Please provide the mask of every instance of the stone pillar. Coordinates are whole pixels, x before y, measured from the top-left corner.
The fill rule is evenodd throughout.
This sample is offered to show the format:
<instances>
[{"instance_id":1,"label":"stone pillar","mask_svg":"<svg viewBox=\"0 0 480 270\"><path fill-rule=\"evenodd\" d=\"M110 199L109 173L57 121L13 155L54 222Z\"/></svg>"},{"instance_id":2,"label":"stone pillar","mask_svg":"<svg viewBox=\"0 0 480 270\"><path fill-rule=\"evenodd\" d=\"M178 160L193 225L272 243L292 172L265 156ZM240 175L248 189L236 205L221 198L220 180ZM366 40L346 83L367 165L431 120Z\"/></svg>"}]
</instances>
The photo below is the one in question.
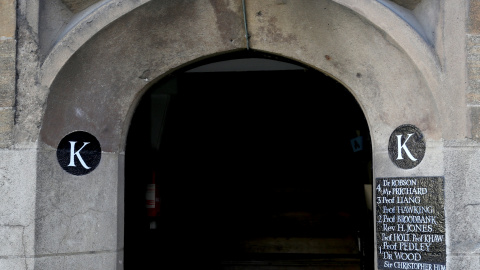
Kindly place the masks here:
<instances>
[{"instance_id":1,"label":"stone pillar","mask_svg":"<svg viewBox=\"0 0 480 270\"><path fill-rule=\"evenodd\" d=\"M35 185L35 165L36 159L35 150L18 149L14 141L14 133L16 102L16 58L17 38L16 34L17 22L16 10L17 0L0 0L0 269L34 269L34 257L33 253L34 239Z\"/></svg>"},{"instance_id":2,"label":"stone pillar","mask_svg":"<svg viewBox=\"0 0 480 270\"><path fill-rule=\"evenodd\" d=\"M478 189L480 185L479 171L480 153L480 36L480 0L466 1L468 9L465 28L466 32L466 96L467 134L465 140L451 141L445 141L446 152L445 165L446 192L448 206L446 206L447 224L449 242L447 242L449 269L475 270L479 268L479 260L478 243L480 239L480 232L478 228L480 221L480 199L478 195ZM452 63L456 58L451 58ZM451 2L456 5L455 1Z\"/></svg>"}]
</instances>

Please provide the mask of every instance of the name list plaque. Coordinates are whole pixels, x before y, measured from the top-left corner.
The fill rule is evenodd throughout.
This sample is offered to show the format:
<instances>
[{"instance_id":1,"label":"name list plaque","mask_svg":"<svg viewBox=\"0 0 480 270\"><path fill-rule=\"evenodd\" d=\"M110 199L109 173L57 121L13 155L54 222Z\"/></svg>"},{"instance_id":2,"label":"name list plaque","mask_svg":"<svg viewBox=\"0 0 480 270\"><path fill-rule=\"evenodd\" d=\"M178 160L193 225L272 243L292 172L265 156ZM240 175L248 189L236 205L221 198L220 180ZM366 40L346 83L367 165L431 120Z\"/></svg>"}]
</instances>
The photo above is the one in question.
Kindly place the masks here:
<instances>
[{"instance_id":1,"label":"name list plaque","mask_svg":"<svg viewBox=\"0 0 480 270\"><path fill-rule=\"evenodd\" d=\"M444 211L444 177L398 177L396 178L377 178L375 187L376 193L376 232L378 263L378 270L402 269L446 270L445 216Z\"/></svg>"}]
</instances>

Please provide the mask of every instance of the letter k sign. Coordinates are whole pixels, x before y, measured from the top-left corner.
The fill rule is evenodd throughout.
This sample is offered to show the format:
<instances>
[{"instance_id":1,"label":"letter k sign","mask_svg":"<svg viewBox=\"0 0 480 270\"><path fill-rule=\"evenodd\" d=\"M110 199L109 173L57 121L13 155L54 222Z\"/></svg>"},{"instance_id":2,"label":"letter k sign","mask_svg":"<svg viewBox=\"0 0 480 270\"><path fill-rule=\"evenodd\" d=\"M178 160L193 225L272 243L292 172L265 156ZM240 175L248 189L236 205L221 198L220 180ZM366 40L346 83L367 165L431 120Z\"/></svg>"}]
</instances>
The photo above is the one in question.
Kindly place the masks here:
<instances>
[{"instance_id":1,"label":"letter k sign","mask_svg":"<svg viewBox=\"0 0 480 270\"><path fill-rule=\"evenodd\" d=\"M67 165L70 167L74 167L76 166L74 161L75 157L76 156L81 164L85 169L89 169L92 167L88 167L85 163L81 155L80 156L80 151L90 142L84 142L82 147L77 151L75 153L75 147L76 141L69 141L71 146L70 155L70 163Z\"/></svg>"},{"instance_id":2,"label":"letter k sign","mask_svg":"<svg viewBox=\"0 0 480 270\"><path fill-rule=\"evenodd\" d=\"M101 158L101 149L100 144L94 136L84 131L75 131L64 137L60 142L57 148L57 158L60 165L65 171L74 175L84 175L89 173L95 169L99 165Z\"/></svg>"},{"instance_id":3,"label":"letter k sign","mask_svg":"<svg viewBox=\"0 0 480 270\"><path fill-rule=\"evenodd\" d=\"M392 133L389 140L388 150L391 161L398 167L404 169L410 169L416 167L422 160L425 154L426 146L424 136L420 130L416 127L412 125L406 124L407 125L402 125L396 128Z\"/></svg>"},{"instance_id":4,"label":"letter k sign","mask_svg":"<svg viewBox=\"0 0 480 270\"><path fill-rule=\"evenodd\" d=\"M416 161L417 159L414 157L412 155L406 145L407 142L413 134L414 133L410 133L403 144L401 144L402 135L395 135L397 136L398 148L398 153L397 160L403 159L402 153L402 149L404 150L407 155L412 161Z\"/></svg>"}]
</instances>

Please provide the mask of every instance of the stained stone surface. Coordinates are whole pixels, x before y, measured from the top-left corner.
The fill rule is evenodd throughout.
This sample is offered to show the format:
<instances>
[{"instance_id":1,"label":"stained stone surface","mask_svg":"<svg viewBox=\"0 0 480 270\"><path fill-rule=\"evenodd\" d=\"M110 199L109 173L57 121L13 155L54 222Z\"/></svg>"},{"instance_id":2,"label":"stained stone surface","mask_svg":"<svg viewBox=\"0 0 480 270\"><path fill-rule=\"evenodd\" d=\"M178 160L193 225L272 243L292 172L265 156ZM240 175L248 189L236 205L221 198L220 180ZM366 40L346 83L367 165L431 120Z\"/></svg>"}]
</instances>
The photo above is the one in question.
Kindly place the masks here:
<instances>
[{"instance_id":1,"label":"stained stone surface","mask_svg":"<svg viewBox=\"0 0 480 270\"><path fill-rule=\"evenodd\" d=\"M43 169L39 170L39 180L37 184L36 239L35 251L37 255L45 255L59 253L75 253L117 250L118 217L118 199L117 195L118 189L118 157L114 154L104 154L100 163L96 169L87 175L77 176L65 172L57 162L56 151L52 150L40 153L39 166Z\"/></svg>"}]
</instances>

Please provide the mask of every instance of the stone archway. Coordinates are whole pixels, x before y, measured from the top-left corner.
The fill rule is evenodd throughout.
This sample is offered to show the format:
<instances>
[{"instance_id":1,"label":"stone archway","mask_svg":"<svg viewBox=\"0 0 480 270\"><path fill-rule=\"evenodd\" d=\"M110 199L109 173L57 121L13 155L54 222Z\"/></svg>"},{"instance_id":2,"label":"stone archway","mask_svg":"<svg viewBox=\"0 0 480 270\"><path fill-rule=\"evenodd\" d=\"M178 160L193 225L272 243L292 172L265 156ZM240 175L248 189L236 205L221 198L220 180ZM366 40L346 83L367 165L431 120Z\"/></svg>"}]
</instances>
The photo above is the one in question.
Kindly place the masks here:
<instances>
[{"instance_id":1,"label":"stone archway","mask_svg":"<svg viewBox=\"0 0 480 270\"><path fill-rule=\"evenodd\" d=\"M220 269L261 269L267 265L272 269L369 269L373 267L373 236L372 209L365 200L364 187L371 186L371 148L368 125L361 110L353 97L343 86L331 78L314 70L269 59L282 59L277 56L248 51L221 56L222 61L197 67L185 72L177 72L155 85L145 94L135 112L127 140L125 170L125 268L130 268L202 267ZM146 186L151 200L157 200L145 209ZM352 139L358 144L352 148Z\"/></svg>"},{"instance_id":2,"label":"stone archway","mask_svg":"<svg viewBox=\"0 0 480 270\"><path fill-rule=\"evenodd\" d=\"M75 39L74 34L68 35L55 47L43 66L41 79L44 87L49 89L39 144L35 251L47 265L64 260L67 253L71 266L88 261L100 261L101 269L121 268L123 224L123 174L125 141L131 117L139 99L152 84L175 70L198 60L222 53L245 49L242 7L240 1L150 1L106 24L103 20L102 28ZM415 34L405 26L404 33L390 35L390 30L384 30L368 18L380 19L366 12L364 17L353 11L361 8L325 1L305 1L300 4L253 2L247 8L251 48L286 57L326 73L343 83L352 93L362 108L371 128L375 175L403 174L394 165L388 162L387 141L392 130L400 124L411 123L422 129L433 152L439 154L426 157L414 173L429 175L440 175L443 168L442 139L441 107L435 102L438 94L436 73L428 54L421 56L422 46L416 51L401 42L403 37ZM75 130L84 130L96 136L102 146L102 161L96 170L83 177L69 175L57 165L55 150L62 137ZM373 3L368 8L384 13L378 3ZM410 55L427 58L421 65ZM87 15L78 25L90 23ZM394 15L385 13L385 22ZM413 108L419 108L414 114L409 111ZM93 14L97 23L99 14Z\"/></svg>"}]
</instances>

